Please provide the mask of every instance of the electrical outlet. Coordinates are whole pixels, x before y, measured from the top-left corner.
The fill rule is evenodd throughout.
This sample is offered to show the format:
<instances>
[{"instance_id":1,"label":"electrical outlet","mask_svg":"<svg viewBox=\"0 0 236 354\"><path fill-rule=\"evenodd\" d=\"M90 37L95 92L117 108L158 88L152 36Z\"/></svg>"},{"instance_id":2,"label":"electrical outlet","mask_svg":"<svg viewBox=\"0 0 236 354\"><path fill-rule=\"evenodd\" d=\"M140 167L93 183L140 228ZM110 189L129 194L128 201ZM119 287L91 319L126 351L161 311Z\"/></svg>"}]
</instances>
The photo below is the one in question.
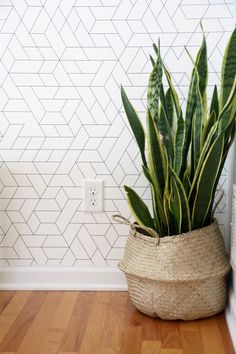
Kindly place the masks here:
<instances>
[{"instance_id":1,"label":"electrical outlet","mask_svg":"<svg viewBox=\"0 0 236 354\"><path fill-rule=\"evenodd\" d=\"M84 208L83 208L85 212L103 212L103 180L87 179L83 181L83 204Z\"/></svg>"}]
</instances>

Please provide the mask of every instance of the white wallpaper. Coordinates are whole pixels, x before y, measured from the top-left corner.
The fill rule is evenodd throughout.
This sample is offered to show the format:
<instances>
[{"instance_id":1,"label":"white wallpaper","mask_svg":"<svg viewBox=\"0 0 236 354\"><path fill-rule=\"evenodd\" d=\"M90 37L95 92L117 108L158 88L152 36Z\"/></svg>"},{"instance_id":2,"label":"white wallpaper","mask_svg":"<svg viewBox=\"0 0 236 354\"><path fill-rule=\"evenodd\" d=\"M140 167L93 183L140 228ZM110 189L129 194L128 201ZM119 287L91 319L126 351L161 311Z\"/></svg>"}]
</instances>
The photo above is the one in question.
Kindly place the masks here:
<instances>
[{"instance_id":1,"label":"white wallpaper","mask_svg":"<svg viewBox=\"0 0 236 354\"><path fill-rule=\"evenodd\" d=\"M232 1L208 0L49 0L0 0L0 157L0 266L27 266L31 265L50 266L99 266L116 265L122 256L127 234L127 227L111 223L111 214L119 212L126 216L130 215L123 192L123 184L133 185L144 199L149 199L149 194L146 183L140 172L140 160L138 151L126 121L120 99L120 83L124 85L137 110L144 117L147 80L151 69L149 58L152 44L160 35L163 58L170 69L183 101L186 94L191 65L183 47L185 43L194 56L202 38L199 23L201 18L207 36L209 55L209 84L218 83L222 51L233 27L232 12ZM104 179L105 212L100 214L82 213L82 181L86 178L97 178ZM224 216L227 210L227 198L218 211ZM220 182L227 185L227 171Z\"/></svg>"}]
</instances>

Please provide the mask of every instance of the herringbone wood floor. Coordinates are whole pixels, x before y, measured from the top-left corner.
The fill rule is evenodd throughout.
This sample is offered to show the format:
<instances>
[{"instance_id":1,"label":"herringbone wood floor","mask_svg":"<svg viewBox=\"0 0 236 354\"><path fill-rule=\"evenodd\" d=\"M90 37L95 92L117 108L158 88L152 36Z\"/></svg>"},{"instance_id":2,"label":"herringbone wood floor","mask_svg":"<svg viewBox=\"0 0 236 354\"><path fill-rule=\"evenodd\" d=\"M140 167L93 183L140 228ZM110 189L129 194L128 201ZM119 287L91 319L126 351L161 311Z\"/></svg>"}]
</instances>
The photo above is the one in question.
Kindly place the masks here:
<instances>
[{"instance_id":1,"label":"herringbone wood floor","mask_svg":"<svg viewBox=\"0 0 236 354\"><path fill-rule=\"evenodd\" d=\"M192 322L185 322L179 321L171 322L150 318L138 312L130 302L126 292L87 292L65 291L0 291L0 353L41 354L50 354L54 353L67 354L172 354L234 354L223 313L209 319Z\"/></svg>"}]
</instances>

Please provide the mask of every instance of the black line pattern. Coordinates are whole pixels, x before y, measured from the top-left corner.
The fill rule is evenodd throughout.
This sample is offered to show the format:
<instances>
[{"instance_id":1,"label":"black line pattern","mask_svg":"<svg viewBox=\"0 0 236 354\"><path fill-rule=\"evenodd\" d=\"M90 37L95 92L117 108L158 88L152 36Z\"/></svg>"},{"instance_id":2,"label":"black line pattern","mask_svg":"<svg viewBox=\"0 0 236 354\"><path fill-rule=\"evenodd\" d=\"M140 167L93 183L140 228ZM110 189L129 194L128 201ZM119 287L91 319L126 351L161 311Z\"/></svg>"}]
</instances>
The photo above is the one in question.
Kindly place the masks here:
<instances>
[{"instance_id":1,"label":"black line pattern","mask_svg":"<svg viewBox=\"0 0 236 354\"><path fill-rule=\"evenodd\" d=\"M144 121L145 115L146 87L151 66L148 58L152 44L160 36L164 61L173 74L173 81L177 85L183 106L186 98L191 65L183 48L185 43L194 56L201 39L200 18L207 36L209 49L210 92L214 84L218 83L222 51L233 27L233 1L204 0L200 3L193 0L48 0L5 0L0 3L0 105L1 110L0 139L0 266L115 266L122 256L128 228L113 223L110 216L115 212L130 216L123 190L124 183L134 186L139 193L150 204L150 196L146 181L140 173L140 157L125 118L120 98L119 88L122 83ZM105 212L101 214L86 214L82 212L82 179L99 177L105 180ZM217 211L223 226L227 210L227 197L220 205ZM220 186L227 187L227 169L220 180Z\"/></svg>"}]
</instances>

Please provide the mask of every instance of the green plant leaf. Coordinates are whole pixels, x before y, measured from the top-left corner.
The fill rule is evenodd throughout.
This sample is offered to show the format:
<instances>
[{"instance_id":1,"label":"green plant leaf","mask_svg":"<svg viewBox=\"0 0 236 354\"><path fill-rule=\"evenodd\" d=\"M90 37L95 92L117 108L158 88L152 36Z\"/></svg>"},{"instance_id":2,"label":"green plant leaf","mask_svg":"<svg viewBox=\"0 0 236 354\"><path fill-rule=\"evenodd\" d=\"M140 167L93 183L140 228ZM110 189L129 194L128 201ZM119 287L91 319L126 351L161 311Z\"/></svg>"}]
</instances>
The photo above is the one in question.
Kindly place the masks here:
<instances>
[{"instance_id":1,"label":"green plant leaf","mask_svg":"<svg viewBox=\"0 0 236 354\"><path fill-rule=\"evenodd\" d=\"M228 100L226 101L225 105L219 115L219 131L221 132L225 130L229 126L233 119L235 119L236 105L236 77L235 77L233 85L229 94Z\"/></svg>"},{"instance_id":2,"label":"green plant leaf","mask_svg":"<svg viewBox=\"0 0 236 354\"><path fill-rule=\"evenodd\" d=\"M164 213L162 203L162 199L160 195L158 190L155 189L155 186L149 171L148 168L146 168L143 164L143 172L148 181L149 181L152 195L152 202L153 208L154 222L155 228L159 235L162 236L163 236L163 225Z\"/></svg>"},{"instance_id":3,"label":"green plant leaf","mask_svg":"<svg viewBox=\"0 0 236 354\"><path fill-rule=\"evenodd\" d=\"M217 177L215 181L212 194L212 198L208 212L205 222L205 225L209 225L212 221L213 214L212 214L215 197L215 196L217 189L218 184L224 167L227 156L227 154L226 154L224 155L223 155L221 160L220 167L218 172Z\"/></svg>"},{"instance_id":4,"label":"green plant leaf","mask_svg":"<svg viewBox=\"0 0 236 354\"><path fill-rule=\"evenodd\" d=\"M220 98L219 103L220 101L220 109L222 109L225 105L227 101L234 82L235 77L236 73L236 29L235 29L230 37L224 53L221 72L221 81Z\"/></svg>"},{"instance_id":5,"label":"green plant leaf","mask_svg":"<svg viewBox=\"0 0 236 354\"><path fill-rule=\"evenodd\" d=\"M156 124L159 118L159 105L160 91L162 83L162 63L160 53L160 47L157 55L157 59L149 79L147 94L147 108L151 113L153 117Z\"/></svg>"},{"instance_id":6,"label":"green plant leaf","mask_svg":"<svg viewBox=\"0 0 236 354\"><path fill-rule=\"evenodd\" d=\"M208 213L205 220L205 225L209 225L213 220L213 208L218 185L223 169L226 160L226 156L224 157L222 157L222 159L219 171L217 177L217 178L214 185L212 194L212 198L208 212Z\"/></svg>"},{"instance_id":7,"label":"green plant leaf","mask_svg":"<svg viewBox=\"0 0 236 354\"><path fill-rule=\"evenodd\" d=\"M183 150L185 138L185 122L182 116L182 113L181 115L178 119L177 124L177 129L175 137L175 146L174 165L174 169L177 175L179 175L182 167Z\"/></svg>"},{"instance_id":8,"label":"green plant leaf","mask_svg":"<svg viewBox=\"0 0 236 354\"><path fill-rule=\"evenodd\" d=\"M195 195L197 183L199 178L200 173L204 163L206 157L209 152L211 147L215 140L217 136L218 122L217 120L214 125L212 127L203 146L198 162L198 164L194 174L194 177L192 182L190 191L188 195L188 198L190 202L192 205L191 200L193 203Z\"/></svg>"},{"instance_id":9,"label":"green plant leaf","mask_svg":"<svg viewBox=\"0 0 236 354\"><path fill-rule=\"evenodd\" d=\"M184 173L183 180L183 185L185 190L186 196L188 196L191 188L190 175L190 168L188 167Z\"/></svg>"},{"instance_id":10,"label":"green plant leaf","mask_svg":"<svg viewBox=\"0 0 236 354\"><path fill-rule=\"evenodd\" d=\"M235 137L236 127L236 31L235 29L228 43L225 53L222 68L222 77L220 98L215 85L208 115L206 90L208 77L206 36L204 36L195 61L190 57L193 63L193 68L189 88L185 115L183 115L178 95L166 66L163 64L160 53L160 42L153 45L157 58L150 56L153 67L148 84L147 99L147 131L146 135L138 116L122 88L121 91L122 99L129 122L140 150L143 162L143 172L150 184L152 199L153 217L147 206L133 189L125 186L128 201L132 212L137 220L141 225L150 227L156 230L160 236L175 235L208 225L212 220L214 198L219 180L222 171L231 145ZM168 83L166 94L162 82L163 70ZM147 159L145 155L145 141L147 137ZM176 115L176 124L173 122ZM191 146L191 157L189 152Z\"/></svg>"},{"instance_id":11,"label":"green plant leaf","mask_svg":"<svg viewBox=\"0 0 236 354\"><path fill-rule=\"evenodd\" d=\"M144 165L147 166L147 164L145 154L145 133L142 125L137 113L136 112L129 100L122 86L121 87L121 94L122 100L127 117L132 130L134 134L136 140L139 147L142 159Z\"/></svg>"},{"instance_id":12,"label":"green plant leaf","mask_svg":"<svg viewBox=\"0 0 236 354\"><path fill-rule=\"evenodd\" d=\"M186 130L184 146L183 151L183 159L182 172L186 169L187 163L187 159L189 148L191 141L192 124L193 120L193 116L195 111L196 105L196 75L195 71L192 75L192 78L190 83L188 97L187 101L186 114L185 120Z\"/></svg>"},{"instance_id":13,"label":"green plant leaf","mask_svg":"<svg viewBox=\"0 0 236 354\"><path fill-rule=\"evenodd\" d=\"M203 164L199 175L192 213L192 223L193 229L199 228L204 226L212 201L215 182L218 176L219 171L222 157L223 153L224 141L224 135L220 134L214 142L210 150L207 155Z\"/></svg>"},{"instance_id":14,"label":"green plant leaf","mask_svg":"<svg viewBox=\"0 0 236 354\"><path fill-rule=\"evenodd\" d=\"M212 127L215 123L218 118L219 114L219 103L217 86L215 84L214 88L211 102L210 109L209 117L208 118L205 125L204 126L202 137L202 143L204 144L210 131Z\"/></svg>"},{"instance_id":15,"label":"green plant leaf","mask_svg":"<svg viewBox=\"0 0 236 354\"><path fill-rule=\"evenodd\" d=\"M157 129L156 125L150 111L148 111L147 116L147 124L148 146L148 159L149 169L155 188L162 197L164 193L166 174L166 163L162 144L159 133Z\"/></svg>"},{"instance_id":16,"label":"green plant leaf","mask_svg":"<svg viewBox=\"0 0 236 354\"><path fill-rule=\"evenodd\" d=\"M236 119L236 115L235 113L234 119L232 119L230 124L227 127L224 132L224 155L227 155L230 148L234 140L235 136L235 129Z\"/></svg>"},{"instance_id":17,"label":"green plant leaf","mask_svg":"<svg viewBox=\"0 0 236 354\"><path fill-rule=\"evenodd\" d=\"M139 196L134 190L127 186L124 186L126 192L129 205L130 208L137 222L141 225L149 227L155 229L154 223L150 213L147 206L142 200Z\"/></svg>"},{"instance_id":18,"label":"green plant leaf","mask_svg":"<svg viewBox=\"0 0 236 354\"><path fill-rule=\"evenodd\" d=\"M171 165L173 163L174 157L174 149L173 142L172 133L167 114L167 108L163 86L164 85L161 85L160 92L160 98L161 104L160 117L157 122L157 127L163 138L162 142L166 148L169 161L171 161Z\"/></svg>"},{"instance_id":19,"label":"green plant leaf","mask_svg":"<svg viewBox=\"0 0 236 354\"><path fill-rule=\"evenodd\" d=\"M216 117L217 118L218 118L219 112L219 103L217 87L215 84L214 89L211 102L210 109L210 116L214 110Z\"/></svg>"},{"instance_id":20,"label":"green plant leaf","mask_svg":"<svg viewBox=\"0 0 236 354\"><path fill-rule=\"evenodd\" d=\"M181 174L183 174L186 168L187 164L187 158L191 140L192 127L193 117L196 107L196 87L198 80L199 76L199 88L202 99L205 100L205 93L207 82L207 54L205 36L203 36L202 44L198 52L197 56L192 73L191 78L188 95L187 101L186 112L185 123L186 121L186 131L184 147L183 152L183 162ZM204 106L203 109L204 112ZM198 73L198 78L197 76Z\"/></svg>"},{"instance_id":21,"label":"green plant leaf","mask_svg":"<svg viewBox=\"0 0 236 354\"><path fill-rule=\"evenodd\" d=\"M181 211L182 215L181 226L181 232L184 232L191 231L191 227L190 212L188 201L184 186L183 185L181 181L173 169L169 166L170 172L171 177L175 180L176 187L177 187L180 200L181 204Z\"/></svg>"},{"instance_id":22,"label":"green plant leaf","mask_svg":"<svg viewBox=\"0 0 236 354\"><path fill-rule=\"evenodd\" d=\"M171 212L173 216L175 228L175 234L181 234L182 214L181 198L179 192L175 178L171 177L170 181L171 189L170 197L169 202L169 207Z\"/></svg>"},{"instance_id":23,"label":"green plant leaf","mask_svg":"<svg viewBox=\"0 0 236 354\"><path fill-rule=\"evenodd\" d=\"M153 68L155 66L155 62L154 58L150 55L149 55Z\"/></svg>"},{"instance_id":24,"label":"green plant leaf","mask_svg":"<svg viewBox=\"0 0 236 354\"><path fill-rule=\"evenodd\" d=\"M192 143L191 158L192 156L191 165L191 169L190 180L193 180L195 171L196 171L197 166L202 147L202 126L203 110L202 97L201 99L200 89L198 84L198 80L197 78L196 91L196 108L195 113L193 117L192 138ZM198 78L198 74L196 74L197 76Z\"/></svg>"},{"instance_id":25,"label":"green plant leaf","mask_svg":"<svg viewBox=\"0 0 236 354\"><path fill-rule=\"evenodd\" d=\"M169 199L170 195L169 190L169 170L168 159L167 150L164 148L163 150L164 152L166 164L166 176L164 193L163 198L163 209L165 217L164 234L166 235L170 235L171 229L170 221L169 204Z\"/></svg>"},{"instance_id":26,"label":"green plant leaf","mask_svg":"<svg viewBox=\"0 0 236 354\"><path fill-rule=\"evenodd\" d=\"M165 95L166 113L169 125L171 129L173 129L174 119L174 107L173 100L170 87L168 88Z\"/></svg>"},{"instance_id":27,"label":"green plant leaf","mask_svg":"<svg viewBox=\"0 0 236 354\"><path fill-rule=\"evenodd\" d=\"M213 110L210 115L207 121L205 126L204 127L202 135L202 143L204 144L206 140L213 125L215 124L216 120L217 120L215 111Z\"/></svg>"},{"instance_id":28,"label":"green plant leaf","mask_svg":"<svg viewBox=\"0 0 236 354\"><path fill-rule=\"evenodd\" d=\"M173 84L172 81L171 77L166 67L164 65L164 71L167 79L170 91L173 101L176 113L178 118L182 115L182 110L180 105L178 96Z\"/></svg>"},{"instance_id":29,"label":"green plant leaf","mask_svg":"<svg viewBox=\"0 0 236 354\"><path fill-rule=\"evenodd\" d=\"M196 66L197 72L199 76L199 88L202 99L203 99L206 91L208 79L208 72L207 53L207 49L205 35L203 35L203 37L202 44L197 56L196 61Z\"/></svg>"},{"instance_id":30,"label":"green plant leaf","mask_svg":"<svg viewBox=\"0 0 236 354\"><path fill-rule=\"evenodd\" d=\"M160 39L158 39L158 46L157 48L157 46L154 42L153 45L153 47L156 54L158 57L159 52L159 48L158 47L161 47L160 46Z\"/></svg>"}]
</instances>

